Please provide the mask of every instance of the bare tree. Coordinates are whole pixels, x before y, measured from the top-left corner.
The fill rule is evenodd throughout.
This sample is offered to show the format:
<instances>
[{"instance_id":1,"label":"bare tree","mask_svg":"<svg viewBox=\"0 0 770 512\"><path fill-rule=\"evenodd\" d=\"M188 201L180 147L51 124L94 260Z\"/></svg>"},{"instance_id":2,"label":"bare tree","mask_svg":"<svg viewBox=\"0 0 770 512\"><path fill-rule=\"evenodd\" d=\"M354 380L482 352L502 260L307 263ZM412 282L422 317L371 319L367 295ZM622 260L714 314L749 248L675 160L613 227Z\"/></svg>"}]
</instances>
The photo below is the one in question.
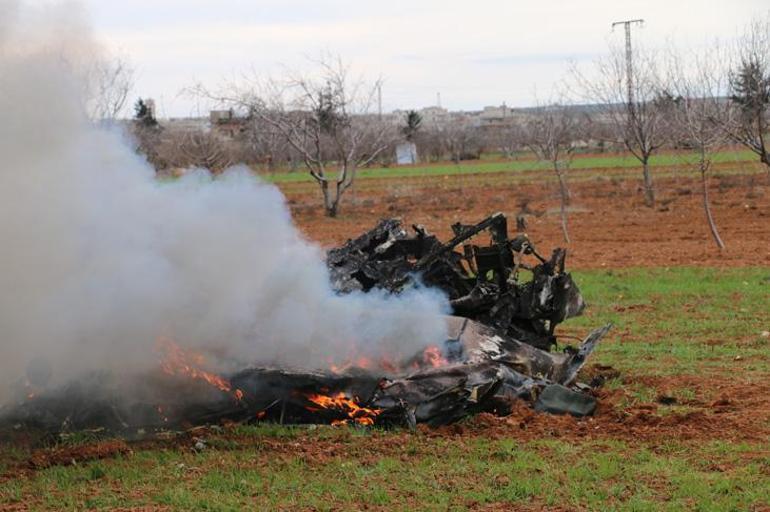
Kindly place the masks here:
<instances>
[{"instance_id":1,"label":"bare tree","mask_svg":"<svg viewBox=\"0 0 770 512\"><path fill-rule=\"evenodd\" d=\"M702 202L707 222L714 241L720 249L724 249L725 245L718 231L712 212L709 199L709 174L712 164L714 152L726 142L728 134L725 130L726 125L731 127L734 110L724 96L724 92L727 88L726 75L720 65L725 62L724 53L718 45L710 45L707 49L686 59L674 55L669 61L672 89L668 96L673 104L672 112L677 136L698 155L696 165L700 175L702 190Z\"/></svg>"},{"instance_id":2,"label":"bare tree","mask_svg":"<svg viewBox=\"0 0 770 512\"><path fill-rule=\"evenodd\" d=\"M730 99L738 115L732 116L725 127L731 139L755 153L767 168L768 176L770 176L770 147L767 146L770 127L770 13L762 20L757 20L748 26L738 41L737 50L737 62L733 64L730 74Z\"/></svg>"},{"instance_id":3,"label":"bare tree","mask_svg":"<svg viewBox=\"0 0 770 512\"><path fill-rule=\"evenodd\" d=\"M480 158L482 147L482 143L479 131L468 123L462 120L453 120L445 125L437 128L437 134L444 154L448 155L451 160L457 164L462 160L475 160Z\"/></svg>"},{"instance_id":4,"label":"bare tree","mask_svg":"<svg viewBox=\"0 0 770 512\"><path fill-rule=\"evenodd\" d=\"M272 126L253 118L248 121L247 128L240 138L246 149L247 160L264 166L268 172L272 172L281 167L294 165L296 161L296 152L291 147L284 136Z\"/></svg>"},{"instance_id":5,"label":"bare tree","mask_svg":"<svg viewBox=\"0 0 770 512\"><path fill-rule=\"evenodd\" d=\"M666 143L666 105L661 102L660 92L665 88L655 55L642 49L635 52L631 86L632 98L628 97L628 79L624 54L619 48L611 48L609 56L595 61L595 68L589 77L574 68L573 74L580 93L589 103L598 103L603 107L598 115L600 121L610 125L617 139L642 164L645 205L653 208L655 204L655 192L650 166L650 157Z\"/></svg>"},{"instance_id":6,"label":"bare tree","mask_svg":"<svg viewBox=\"0 0 770 512\"><path fill-rule=\"evenodd\" d=\"M245 84L228 86L223 94L211 94L198 85L195 92L248 112L255 122L264 124L279 133L300 158L320 187L326 214L331 217L337 216L344 193L353 186L359 168L371 165L390 145L396 130L371 113L376 103L380 81L369 83L351 77L349 70L339 59L326 58L318 62L319 71L315 76L293 73L287 79L280 81L249 80Z\"/></svg>"},{"instance_id":7,"label":"bare tree","mask_svg":"<svg viewBox=\"0 0 770 512\"><path fill-rule=\"evenodd\" d=\"M234 163L234 161L228 148L225 142L217 137L214 133L199 131L186 132L178 146L180 152L182 156L182 161L180 167L197 167L208 169L211 173L216 174L221 172Z\"/></svg>"},{"instance_id":8,"label":"bare tree","mask_svg":"<svg viewBox=\"0 0 770 512\"><path fill-rule=\"evenodd\" d=\"M541 160L549 162L557 177L559 183L561 226L565 242L570 244L567 222L567 210L570 200L570 195L566 179L566 174L572 159L577 131L577 120L569 108L559 104L551 104L538 107L525 125L525 138L526 144L537 156Z\"/></svg>"},{"instance_id":9,"label":"bare tree","mask_svg":"<svg viewBox=\"0 0 770 512\"><path fill-rule=\"evenodd\" d=\"M134 70L125 59L120 57L110 58L106 57L95 59L89 69L87 83L88 112L91 119L98 122L109 121L114 121L126 108L129 96L134 86Z\"/></svg>"},{"instance_id":10,"label":"bare tree","mask_svg":"<svg viewBox=\"0 0 770 512\"><path fill-rule=\"evenodd\" d=\"M445 145L443 142L443 135L437 126L429 126L421 129L419 138L417 142L418 148L418 154L422 155L432 162L437 162L445 158Z\"/></svg>"},{"instance_id":11,"label":"bare tree","mask_svg":"<svg viewBox=\"0 0 770 512\"><path fill-rule=\"evenodd\" d=\"M488 135L489 144L495 146L507 159L514 159L517 153L524 145L525 128L518 123L513 123L498 128Z\"/></svg>"}]
</instances>

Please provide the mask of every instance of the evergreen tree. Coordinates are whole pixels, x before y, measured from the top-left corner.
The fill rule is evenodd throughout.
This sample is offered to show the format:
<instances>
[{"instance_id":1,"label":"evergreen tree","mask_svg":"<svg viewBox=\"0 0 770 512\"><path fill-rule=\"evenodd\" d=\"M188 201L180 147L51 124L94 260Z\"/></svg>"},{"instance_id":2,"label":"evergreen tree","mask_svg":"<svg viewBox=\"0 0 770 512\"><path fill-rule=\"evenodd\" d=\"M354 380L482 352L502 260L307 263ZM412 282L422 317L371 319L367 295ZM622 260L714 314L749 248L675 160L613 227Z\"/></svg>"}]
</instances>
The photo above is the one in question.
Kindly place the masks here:
<instances>
[{"instance_id":1,"label":"evergreen tree","mask_svg":"<svg viewBox=\"0 0 770 512\"><path fill-rule=\"evenodd\" d=\"M422 121L422 117L418 112L414 110L409 110L406 115L406 125L402 128L402 132L408 142L413 142L414 139L421 126Z\"/></svg>"},{"instance_id":2,"label":"evergreen tree","mask_svg":"<svg viewBox=\"0 0 770 512\"><path fill-rule=\"evenodd\" d=\"M136 102L134 106L135 115L134 116L135 121L142 127L146 127L149 128L158 126L158 123L151 108L148 103L141 98L139 98Z\"/></svg>"},{"instance_id":3,"label":"evergreen tree","mask_svg":"<svg viewBox=\"0 0 770 512\"><path fill-rule=\"evenodd\" d=\"M739 68L732 75L730 81L731 94L730 99L740 110L740 120L737 127L730 132L733 139L747 147L759 156L761 162L770 167L770 156L766 139L768 128L768 112L770 105L770 71L765 63L756 58L743 60Z\"/></svg>"},{"instance_id":4,"label":"evergreen tree","mask_svg":"<svg viewBox=\"0 0 770 512\"><path fill-rule=\"evenodd\" d=\"M744 115L752 117L758 116L764 114L770 104L770 75L757 60L752 60L747 62L743 62L741 66L731 79L731 85L732 93L730 97L733 102L740 106Z\"/></svg>"},{"instance_id":5,"label":"evergreen tree","mask_svg":"<svg viewBox=\"0 0 770 512\"><path fill-rule=\"evenodd\" d=\"M318 93L317 104L315 108L315 121L319 124L321 132L331 136L340 128L345 126L347 119L341 105L343 101L339 94L335 92L331 84L327 84L325 88Z\"/></svg>"},{"instance_id":6,"label":"evergreen tree","mask_svg":"<svg viewBox=\"0 0 770 512\"><path fill-rule=\"evenodd\" d=\"M139 98L134 105L134 112L133 131L137 145L135 149L137 153L143 154L153 166L158 171L167 167L167 163L160 157L158 150L162 128L155 118L153 110L148 102Z\"/></svg>"}]
</instances>

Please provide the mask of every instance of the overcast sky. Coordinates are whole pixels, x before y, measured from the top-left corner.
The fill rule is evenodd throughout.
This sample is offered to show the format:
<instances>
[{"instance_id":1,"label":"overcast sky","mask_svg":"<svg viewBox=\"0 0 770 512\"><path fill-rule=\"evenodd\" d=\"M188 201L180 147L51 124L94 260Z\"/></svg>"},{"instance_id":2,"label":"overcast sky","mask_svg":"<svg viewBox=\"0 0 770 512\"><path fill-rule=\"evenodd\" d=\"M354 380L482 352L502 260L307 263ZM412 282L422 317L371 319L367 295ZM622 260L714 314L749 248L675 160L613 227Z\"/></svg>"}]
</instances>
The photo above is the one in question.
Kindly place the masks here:
<instances>
[{"instance_id":1,"label":"overcast sky","mask_svg":"<svg viewBox=\"0 0 770 512\"><path fill-rule=\"evenodd\" d=\"M453 110L470 110L492 105L526 106L551 93L554 84L564 77L571 61L586 62L605 52L608 42L622 42L623 30L610 28L611 22L631 18L645 18L644 28L634 31L634 37L654 48L674 39L678 46L701 46L714 37L730 38L755 15L769 11L768 0L429 0L350 1L341 0L84 0L98 38L108 47L127 56L137 71L136 95L155 98L161 116L184 116L205 113L207 106L179 92L197 81L214 86L223 79L252 69L267 75L277 75L284 65L296 70L309 66L308 57L318 57L323 51L339 55L360 75L384 78L383 109L416 108L436 104L439 91L442 105Z\"/></svg>"}]
</instances>

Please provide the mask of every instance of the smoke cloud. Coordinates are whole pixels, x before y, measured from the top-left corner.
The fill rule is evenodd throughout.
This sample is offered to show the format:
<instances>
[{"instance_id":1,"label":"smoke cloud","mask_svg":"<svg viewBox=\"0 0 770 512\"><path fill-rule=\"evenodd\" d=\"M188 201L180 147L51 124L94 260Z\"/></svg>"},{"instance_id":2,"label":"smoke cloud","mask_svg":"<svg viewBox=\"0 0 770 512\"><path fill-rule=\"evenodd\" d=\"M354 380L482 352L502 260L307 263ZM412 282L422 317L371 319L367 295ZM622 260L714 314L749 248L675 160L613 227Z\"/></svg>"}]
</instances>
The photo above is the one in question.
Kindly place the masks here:
<instances>
[{"instance_id":1,"label":"smoke cloud","mask_svg":"<svg viewBox=\"0 0 770 512\"><path fill-rule=\"evenodd\" d=\"M199 169L174 182L159 183L151 169L119 132L96 127L85 115L84 85L77 69L85 56L94 55L86 27L71 8L53 7L33 9L5 0L0 0L0 251L0 391L22 376L29 361L42 355L50 361L56 380L68 379L92 370L130 371L150 368L159 359L154 349L158 336L169 336L183 346L204 350L229 370L261 363L317 368L351 355L408 357L422 347L445 339L445 325L439 315L447 310L446 298L428 290L414 290L397 297L378 293L338 296L331 289L321 250L298 234L280 190L259 180L244 168L233 168L217 179Z\"/></svg>"}]
</instances>

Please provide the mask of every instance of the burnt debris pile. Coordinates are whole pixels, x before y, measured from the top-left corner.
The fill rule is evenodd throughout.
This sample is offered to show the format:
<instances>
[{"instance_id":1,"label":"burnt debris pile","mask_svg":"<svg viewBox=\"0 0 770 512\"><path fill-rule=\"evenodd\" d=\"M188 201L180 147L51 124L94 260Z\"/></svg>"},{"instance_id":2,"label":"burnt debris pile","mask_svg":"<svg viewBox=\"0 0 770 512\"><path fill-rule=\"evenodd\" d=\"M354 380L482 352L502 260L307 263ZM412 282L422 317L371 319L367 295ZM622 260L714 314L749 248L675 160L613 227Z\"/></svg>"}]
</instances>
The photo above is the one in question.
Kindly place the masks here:
<instances>
[{"instance_id":1,"label":"burnt debris pile","mask_svg":"<svg viewBox=\"0 0 770 512\"><path fill-rule=\"evenodd\" d=\"M396 293L421 282L428 286L438 287L450 297L453 314L481 322L517 340L545 350L551 349L557 342L553 332L559 323L582 312L585 306L579 289L564 268L566 253L565 249L555 249L549 260L540 255L524 233L509 239L506 216L499 212L474 225L455 224L451 227L456 236L444 244L419 225L413 226L415 234L410 237L398 219L383 220L372 230L336 249L329 251L327 261L335 288L342 292L380 288ZM482 247L472 243L472 239L484 232L491 234L491 243ZM522 283L519 279L521 271L530 271L532 279ZM525 261L529 255L536 261L534 267Z\"/></svg>"},{"instance_id":2,"label":"burnt debris pile","mask_svg":"<svg viewBox=\"0 0 770 512\"><path fill-rule=\"evenodd\" d=\"M565 269L565 251L557 248L549 259L540 255L525 234L509 238L505 216L496 213L476 225L453 225L454 238L445 243L419 225L410 236L398 220L383 220L372 230L328 253L327 262L334 288L341 294L379 289L397 294L414 287L437 287L448 296L453 313L445 318L448 336L442 345L430 346L405 360L351 363L342 368L302 369L253 366L225 376L209 372L203 355L187 353L170 341L164 342L166 358L152 375L118 377L99 373L57 389L46 389L37 364L33 365L14 402L0 409L0 427L16 429L36 428L51 432L101 428L127 435L230 421L243 422L268 421L287 424L312 423L415 426L418 422L442 426L482 410L505 415L514 401L524 400L539 411L580 416L592 414L597 404L588 386L576 382L577 374L610 326L595 329L577 347L556 345L555 328L559 323L582 312L585 305L578 288ZM491 241L484 246L474 243L487 233Z\"/></svg>"}]
</instances>

